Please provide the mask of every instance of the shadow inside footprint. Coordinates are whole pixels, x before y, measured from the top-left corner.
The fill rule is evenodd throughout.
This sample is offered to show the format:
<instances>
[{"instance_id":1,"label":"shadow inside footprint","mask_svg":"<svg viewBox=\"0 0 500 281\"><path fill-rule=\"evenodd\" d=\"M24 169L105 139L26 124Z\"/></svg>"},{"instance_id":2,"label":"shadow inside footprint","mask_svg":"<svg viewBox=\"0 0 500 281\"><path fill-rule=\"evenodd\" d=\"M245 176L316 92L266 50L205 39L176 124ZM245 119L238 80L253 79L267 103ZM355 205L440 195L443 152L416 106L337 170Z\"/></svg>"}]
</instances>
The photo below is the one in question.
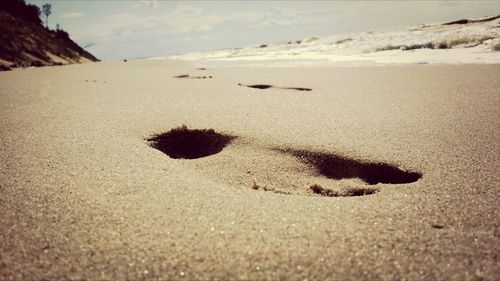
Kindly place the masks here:
<instances>
[{"instance_id":1,"label":"shadow inside footprint","mask_svg":"<svg viewBox=\"0 0 500 281\"><path fill-rule=\"evenodd\" d=\"M267 89L273 87L272 85L262 84L257 84L253 85L245 85L246 87L260 89ZM241 86L242 86L242 84L238 84Z\"/></svg>"},{"instance_id":2,"label":"shadow inside footprint","mask_svg":"<svg viewBox=\"0 0 500 281\"><path fill-rule=\"evenodd\" d=\"M155 135L147 139L150 143L150 146L159 150L166 154L170 157L176 159L194 159L209 156L221 152L223 148L229 144L235 137L230 135L220 134L211 129L188 129L184 124L183 126L176 128L164 133Z\"/></svg>"},{"instance_id":3,"label":"shadow inside footprint","mask_svg":"<svg viewBox=\"0 0 500 281\"><path fill-rule=\"evenodd\" d=\"M295 87L279 87L283 89L288 89L300 91L309 91L313 90L311 88Z\"/></svg>"},{"instance_id":4,"label":"shadow inside footprint","mask_svg":"<svg viewBox=\"0 0 500 281\"><path fill-rule=\"evenodd\" d=\"M329 154L320 152L313 152L304 150L286 149L277 149L277 151L295 156L305 163L313 166L319 174L331 179L339 180L343 179L358 178L370 185L381 183L390 184L402 184L415 182L421 178L423 174L416 172L407 172L386 163L364 162L333 154Z\"/></svg>"}]
</instances>

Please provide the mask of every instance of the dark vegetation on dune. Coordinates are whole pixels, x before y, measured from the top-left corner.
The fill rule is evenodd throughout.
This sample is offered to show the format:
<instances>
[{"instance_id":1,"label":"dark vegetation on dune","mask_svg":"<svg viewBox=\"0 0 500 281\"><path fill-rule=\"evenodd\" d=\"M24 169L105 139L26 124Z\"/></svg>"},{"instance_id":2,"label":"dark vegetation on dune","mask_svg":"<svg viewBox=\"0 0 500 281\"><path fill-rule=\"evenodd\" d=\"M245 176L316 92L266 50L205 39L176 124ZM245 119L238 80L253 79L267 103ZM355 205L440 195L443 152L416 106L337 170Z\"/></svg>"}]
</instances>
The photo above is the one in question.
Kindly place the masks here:
<instances>
[{"instance_id":1,"label":"dark vegetation on dune","mask_svg":"<svg viewBox=\"0 0 500 281\"><path fill-rule=\"evenodd\" d=\"M474 20L472 19L462 19L449 22L442 24L445 25L451 25L475 23L492 21L500 18L500 15L496 15L498 16L494 16L481 19Z\"/></svg>"},{"instance_id":2,"label":"dark vegetation on dune","mask_svg":"<svg viewBox=\"0 0 500 281\"><path fill-rule=\"evenodd\" d=\"M7 13L16 18L39 25L43 25L40 17L40 10L36 5L27 4L22 0L0 0L0 10Z\"/></svg>"},{"instance_id":3,"label":"dark vegetation on dune","mask_svg":"<svg viewBox=\"0 0 500 281\"><path fill-rule=\"evenodd\" d=\"M381 183L388 184L403 184L415 182L422 177L422 173L404 171L396 167L386 163L370 162L365 162L333 154L303 150L287 149L276 149L276 150L296 157L301 161L314 167L318 174L336 180L354 178L358 178L370 185Z\"/></svg>"},{"instance_id":4,"label":"dark vegetation on dune","mask_svg":"<svg viewBox=\"0 0 500 281\"><path fill-rule=\"evenodd\" d=\"M37 6L25 3L24 0L0 0L0 69L7 70L17 67L37 66L58 65L83 62L84 61L98 61L94 56L86 51L73 41L70 38L68 33L61 29L51 30L43 26L40 17L40 10Z\"/></svg>"},{"instance_id":5,"label":"dark vegetation on dune","mask_svg":"<svg viewBox=\"0 0 500 281\"><path fill-rule=\"evenodd\" d=\"M151 147L158 149L172 158L177 159L196 159L212 155L221 152L235 137L230 135L222 134L216 132L212 129L188 129L184 124L183 126L175 128L167 132L155 135L147 139L150 143Z\"/></svg>"}]
</instances>

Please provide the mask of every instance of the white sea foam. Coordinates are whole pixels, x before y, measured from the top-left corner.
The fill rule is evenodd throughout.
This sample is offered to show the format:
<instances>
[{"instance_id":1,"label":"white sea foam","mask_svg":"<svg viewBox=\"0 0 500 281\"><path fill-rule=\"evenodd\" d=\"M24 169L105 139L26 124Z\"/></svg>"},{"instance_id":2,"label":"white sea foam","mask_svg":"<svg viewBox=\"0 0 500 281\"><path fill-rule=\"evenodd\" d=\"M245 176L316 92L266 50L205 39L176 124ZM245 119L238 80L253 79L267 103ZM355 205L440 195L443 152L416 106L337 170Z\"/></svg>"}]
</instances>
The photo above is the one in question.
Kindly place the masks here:
<instances>
[{"instance_id":1,"label":"white sea foam","mask_svg":"<svg viewBox=\"0 0 500 281\"><path fill-rule=\"evenodd\" d=\"M162 58L231 65L269 65L273 66L308 65L349 65L404 64L423 64L450 63L454 64L473 63L500 64L499 42L500 38L500 21L498 17L486 19L468 20L468 23L446 24L441 23L380 30L323 37L311 36L302 40L265 44L240 48L227 49L205 52L199 52L168 56Z\"/></svg>"}]
</instances>

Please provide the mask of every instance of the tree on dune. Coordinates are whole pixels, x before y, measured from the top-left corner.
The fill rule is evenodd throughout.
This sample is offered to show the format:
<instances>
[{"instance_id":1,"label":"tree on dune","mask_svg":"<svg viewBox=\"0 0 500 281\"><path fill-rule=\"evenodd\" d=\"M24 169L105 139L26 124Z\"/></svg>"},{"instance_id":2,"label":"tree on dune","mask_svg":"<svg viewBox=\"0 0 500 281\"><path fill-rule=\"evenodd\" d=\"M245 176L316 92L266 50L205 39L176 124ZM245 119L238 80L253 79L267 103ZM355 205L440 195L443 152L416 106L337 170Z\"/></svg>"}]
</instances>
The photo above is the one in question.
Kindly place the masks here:
<instances>
[{"instance_id":1,"label":"tree on dune","mask_svg":"<svg viewBox=\"0 0 500 281\"><path fill-rule=\"evenodd\" d=\"M52 5L48 3L47 3L42 6L42 12L45 17L45 23L47 29L48 27L48 18L51 13L51 9Z\"/></svg>"}]
</instances>

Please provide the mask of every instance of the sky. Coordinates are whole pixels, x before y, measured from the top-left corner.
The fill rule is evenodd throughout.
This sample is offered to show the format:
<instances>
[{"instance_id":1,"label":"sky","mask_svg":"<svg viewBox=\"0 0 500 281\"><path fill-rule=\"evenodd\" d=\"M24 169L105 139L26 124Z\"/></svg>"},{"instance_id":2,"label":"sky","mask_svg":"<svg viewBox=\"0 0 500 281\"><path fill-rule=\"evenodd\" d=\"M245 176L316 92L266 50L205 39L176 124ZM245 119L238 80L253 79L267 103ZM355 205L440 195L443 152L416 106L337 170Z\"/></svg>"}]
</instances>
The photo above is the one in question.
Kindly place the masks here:
<instances>
[{"instance_id":1,"label":"sky","mask_svg":"<svg viewBox=\"0 0 500 281\"><path fill-rule=\"evenodd\" d=\"M27 2L41 7L45 3L52 3L52 13L49 17L49 26L54 29L56 24L68 32L73 40L100 59L107 60L161 56L198 51L204 51L302 39L311 36L324 36L419 24L448 21L464 18L477 17L500 14L500 1L227 1L203 1L117 0L27 0Z\"/></svg>"}]
</instances>

